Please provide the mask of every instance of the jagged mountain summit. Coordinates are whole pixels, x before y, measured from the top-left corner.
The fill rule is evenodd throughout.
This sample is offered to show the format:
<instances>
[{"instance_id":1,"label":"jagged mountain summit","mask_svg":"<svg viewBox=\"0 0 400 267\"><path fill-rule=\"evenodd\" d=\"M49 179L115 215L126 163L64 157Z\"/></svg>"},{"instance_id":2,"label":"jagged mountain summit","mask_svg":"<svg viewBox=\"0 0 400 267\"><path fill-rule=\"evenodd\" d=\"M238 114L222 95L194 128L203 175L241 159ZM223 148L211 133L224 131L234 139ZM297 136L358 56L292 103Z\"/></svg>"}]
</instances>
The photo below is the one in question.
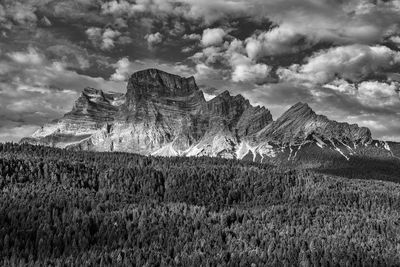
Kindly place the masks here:
<instances>
[{"instance_id":1,"label":"jagged mountain summit","mask_svg":"<svg viewBox=\"0 0 400 267\"><path fill-rule=\"evenodd\" d=\"M241 95L232 96L227 90L209 101L205 100L193 77L185 78L155 69L147 69L133 74L128 81L126 94L112 93L90 88L85 88L70 112L60 119L45 125L29 138L24 138L21 142L81 150L130 152L148 155L171 156L205 156L246 159L262 162L284 156L293 160L302 149L313 146L323 150L331 150L347 159L357 152L360 147L376 146L390 151L390 144L373 140L369 129L346 123L339 123L317 114L306 104L298 103L291 108L275 121L273 121L270 111L263 107L253 106Z\"/></svg>"}]
</instances>

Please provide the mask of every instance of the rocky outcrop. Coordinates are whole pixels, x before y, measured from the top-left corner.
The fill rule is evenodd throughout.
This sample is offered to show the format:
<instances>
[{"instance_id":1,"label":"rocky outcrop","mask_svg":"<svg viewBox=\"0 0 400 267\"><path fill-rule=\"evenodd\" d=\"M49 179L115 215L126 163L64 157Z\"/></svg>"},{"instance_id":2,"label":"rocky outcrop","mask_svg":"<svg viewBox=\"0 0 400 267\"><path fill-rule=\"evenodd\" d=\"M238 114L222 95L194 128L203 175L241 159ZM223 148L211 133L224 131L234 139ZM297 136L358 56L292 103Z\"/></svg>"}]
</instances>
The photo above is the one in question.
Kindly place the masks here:
<instances>
[{"instance_id":1,"label":"rocky outcrop","mask_svg":"<svg viewBox=\"0 0 400 267\"><path fill-rule=\"evenodd\" d=\"M347 123L341 123L329 120L326 116L316 114L307 104L299 102L292 107L287 111L276 121L270 124L257 134L258 138L280 144L285 144L298 145L311 136L316 136L321 139L332 140L337 140L344 143L361 144L367 143L372 141L371 133L368 128L360 127L355 124L351 125Z\"/></svg>"},{"instance_id":2,"label":"rocky outcrop","mask_svg":"<svg viewBox=\"0 0 400 267\"><path fill-rule=\"evenodd\" d=\"M124 94L114 93L108 93L92 88L85 88L82 92L80 96L76 101L71 111L67 113L61 118L43 126L30 137L22 139L21 142L53 146L64 148L68 146L75 145L85 142L100 130L108 131L111 125L125 100Z\"/></svg>"},{"instance_id":3,"label":"rocky outcrop","mask_svg":"<svg viewBox=\"0 0 400 267\"><path fill-rule=\"evenodd\" d=\"M60 119L44 126L31 137L21 141L24 142L76 149L100 151L123 151L149 155L172 156L212 156L262 161L267 158L273 158L290 151L289 159L296 155L304 144L314 144L322 149L327 147L348 157L340 148L344 146L353 152L353 148L370 144L372 140L370 131L366 128L332 121L324 116L316 114L307 104L297 103L274 122L270 113L266 108L252 105L241 95L232 96L228 91L224 92L207 102L193 77L184 78L155 69L148 69L133 74L129 79L126 94L105 92L91 88L85 88L70 112Z\"/></svg>"},{"instance_id":4,"label":"rocky outcrop","mask_svg":"<svg viewBox=\"0 0 400 267\"><path fill-rule=\"evenodd\" d=\"M175 116L197 115L201 110L202 107L206 102L202 93L197 86L194 77L184 78L155 69L149 69L134 73L130 78L128 82L126 97L126 101L121 110L120 117L134 122L146 120L156 120L160 116L166 118L170 118Z\"/></svg>"},{"instance_id":5,"label":"rocky outcrop","mask_svg":"<svg viewBox=\"0 0 400 267\"><path fill-rule=\"evenodd\" d=\"M241 95L231 96L228 91L225 91L208 102L205 112L210 114L211 121L217 121L232 132L239 138L243 138L257 132L267 125L272 121L272 115L267 109L259 106L255 107L250 104L250 102ZM217 127L221 125L214 125Z\"/></svg>"},{"instance_id":6,"label":"rocky outcrop","mask_svg":"<svg viewBox=\"0 0 400 267\"><path fill-rule=\"evenodd\" d=\"M106 123L110 121L113 121L115 117L119 110L119 108L125 101L123 94L113 93L108 93L92 88L85 88L82 92L81 96L77 99L72 109L72 111L66 114L63 119L66 120L75 121L81 123L85 122L89 122Z\"/></svg>"}]
</instances>

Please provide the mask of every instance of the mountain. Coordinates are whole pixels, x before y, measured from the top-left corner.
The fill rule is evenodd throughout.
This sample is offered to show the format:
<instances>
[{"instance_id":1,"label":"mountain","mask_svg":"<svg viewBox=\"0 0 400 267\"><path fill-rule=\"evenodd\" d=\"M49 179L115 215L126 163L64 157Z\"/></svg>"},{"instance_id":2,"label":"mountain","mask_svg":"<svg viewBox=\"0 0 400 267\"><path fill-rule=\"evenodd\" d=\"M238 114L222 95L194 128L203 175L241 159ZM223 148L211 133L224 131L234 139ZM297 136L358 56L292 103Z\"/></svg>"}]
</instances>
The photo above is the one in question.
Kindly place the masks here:
<instances>
[{"instance_id":1,"label":"mountain","mask_svg":"<svg viewBox=\"0 0 400 267\"><path fill-rule=\"evenodd\" d=\"M310 157L310 154L322 154L347 160L360 154L377 153L370 148L377 149L386 157L399 157L399 144L373 140L369 129L355 125L333 121L322 115L317 115L306 103L297 103L274 122L270 111L263 107L251 105L249 101L240 95L232 96L227 90L211 100L206 101L194 78L185 78L155 69L147 69L133 74L128 81L126 94L112 93L86 87L70 112L60 119L45 125L30 137L24 139L20 142L79 150L132 152L145 155L168 156L208 156L243 159L261 162L295 161L299 157Z\"/></svg>"},{"instance_id":2,"label":"mountain","mask_svg":"<svg viewBox=\"0 0 400 267\"><path fill-rule=\"evenodd\" d=\"M363 127L359 127L355 124L351 125L347 123L340 123L330 120L325 116L316 114L307 104L299 102L283 114L277 121L272 123L259 132L258 135L261 139L267 139L275 143L294 144L302 144L309 136L318 137L321 139L336 140L340 142L351 143L352 145L368 143L372 141L370 129Z\"/></svg>"}]
</instances>

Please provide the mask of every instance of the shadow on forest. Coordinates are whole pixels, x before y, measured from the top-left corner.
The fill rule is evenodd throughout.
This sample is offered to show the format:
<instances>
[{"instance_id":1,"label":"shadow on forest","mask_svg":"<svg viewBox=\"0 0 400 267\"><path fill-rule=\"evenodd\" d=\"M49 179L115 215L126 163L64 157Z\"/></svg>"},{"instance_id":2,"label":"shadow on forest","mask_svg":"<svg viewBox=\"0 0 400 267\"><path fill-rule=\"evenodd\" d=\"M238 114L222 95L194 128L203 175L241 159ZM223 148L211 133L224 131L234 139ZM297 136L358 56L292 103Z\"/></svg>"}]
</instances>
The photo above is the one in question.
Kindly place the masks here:
<instances>
[{"instance_id":1,"label":"shadow on forest","mask_svg":"<svg viewBox=\"0 0 400 267\"><path fill-rule=\"evenodd\" d=\"M396 159L385 159L361 157L354 157L347 161L336 161L331 164L327 167L317 169L317 172L325 174L333 175L351 179L378 180L389 181L393 182L400 183L400 160Z\"/></svg>"}]
</instances>

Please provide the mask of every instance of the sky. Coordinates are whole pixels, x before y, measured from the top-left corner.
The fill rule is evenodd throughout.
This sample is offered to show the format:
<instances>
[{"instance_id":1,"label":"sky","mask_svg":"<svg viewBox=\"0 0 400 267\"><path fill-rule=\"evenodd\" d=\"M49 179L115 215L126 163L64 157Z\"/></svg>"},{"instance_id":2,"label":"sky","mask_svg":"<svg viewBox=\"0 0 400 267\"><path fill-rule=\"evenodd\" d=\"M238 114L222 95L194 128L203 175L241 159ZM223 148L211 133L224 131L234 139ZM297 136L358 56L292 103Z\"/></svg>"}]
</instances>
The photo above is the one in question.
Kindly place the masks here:
<instances>
[{"instance_id":1,"label":"sky","mask_svg":"<svg viewBox=\"0 0 400 267\"><path fill-rule=\"evenodd\" d=\"M370 128L374 138L400 142L400 0L118 0L0 0L0 142L15 141L31 134L42 125L60 117L71 109L84 87L92 87L109 91L126 92L126 80L133 72L148 68L157 68L182 76L194 76L207 100L228 89L233 95L242 94L253 104L265 106L276 119L291 106L300 101L308 103L316 112L338 121L345 121Z\"/></svg>"}]
</instances>

